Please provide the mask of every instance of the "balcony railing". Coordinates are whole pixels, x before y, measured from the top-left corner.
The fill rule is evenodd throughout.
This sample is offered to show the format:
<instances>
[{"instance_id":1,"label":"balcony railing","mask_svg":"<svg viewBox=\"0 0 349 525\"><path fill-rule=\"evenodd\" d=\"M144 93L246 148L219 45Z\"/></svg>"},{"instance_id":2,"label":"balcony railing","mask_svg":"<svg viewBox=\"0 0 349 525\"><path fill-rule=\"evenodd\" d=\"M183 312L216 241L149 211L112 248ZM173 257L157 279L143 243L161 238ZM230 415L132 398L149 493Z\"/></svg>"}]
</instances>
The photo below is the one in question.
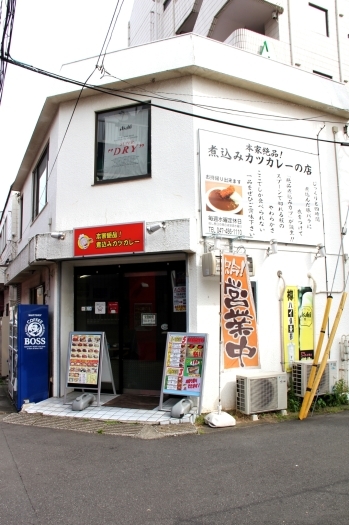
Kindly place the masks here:
<instances>
[{"instance_id":1,"label":"balcony railing","mask_svg":"<svg viewBox=\"0 0 349 525\"><path fill-rule=\"evenodd\" d=\"M286 64L291 64L290 53L290 45L262 34L256 33L246 29L242 28L234 31L225 41L225 43L244 50L251 53L258 54L279 62Z\"/></svg>"}]
</instances>

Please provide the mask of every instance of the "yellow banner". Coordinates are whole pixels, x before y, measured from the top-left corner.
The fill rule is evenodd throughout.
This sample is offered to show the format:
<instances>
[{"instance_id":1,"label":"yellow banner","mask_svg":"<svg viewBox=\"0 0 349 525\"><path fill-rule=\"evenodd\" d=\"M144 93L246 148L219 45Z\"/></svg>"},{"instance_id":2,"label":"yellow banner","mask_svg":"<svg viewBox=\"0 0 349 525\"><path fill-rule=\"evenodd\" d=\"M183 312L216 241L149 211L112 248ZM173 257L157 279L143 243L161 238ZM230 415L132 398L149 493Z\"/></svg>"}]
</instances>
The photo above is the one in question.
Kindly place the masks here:
<instances>
[{"instance_id":1,"label":"yellow banner","mask_svg":"<svg viewBox=\"0 0 349 525\"><path fill-rule=\"evenodd\" d=\"M314 335L313 312L313 294L310 287L286 286L283 301L283 335L284 351L285 371L291 372L291 363L298 360L314 358Z\"/></svg>"},{"instance_id":2,"label":"yellow banner","mask_svg":"<svg viewBox=\"0 0 349 525\"><path fill-rule=\"evenodd\" d=\"M251 289L246 258L246 255L222 254L222 302L221 306L222 324L222 331L224 354L224 368L255 367L259 367L259 356L255 307Z\"/></svg>"},{"instance_id":3,"label":"yellow banner","mask_svg":"<svg viewBox=\"0 0 349 525\"><path fill-rule=\"evenodd\" d=\"M298 287L294 286L286 286L283 301L283 332L284 352L285 370L290 373L291 369L291 363L294 361L299 359L299 339L298 316Z\"/></svg>"}]
</instances>

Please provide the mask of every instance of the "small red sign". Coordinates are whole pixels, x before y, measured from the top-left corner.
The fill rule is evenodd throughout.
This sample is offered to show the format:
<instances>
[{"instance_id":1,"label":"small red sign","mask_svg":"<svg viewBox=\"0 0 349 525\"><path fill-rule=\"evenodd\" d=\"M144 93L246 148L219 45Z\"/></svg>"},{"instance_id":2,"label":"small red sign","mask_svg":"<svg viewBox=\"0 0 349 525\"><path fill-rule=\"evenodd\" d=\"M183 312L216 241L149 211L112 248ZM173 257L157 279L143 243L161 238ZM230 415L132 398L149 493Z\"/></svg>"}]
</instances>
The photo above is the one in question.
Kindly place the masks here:
<instances>
[{"instance_id":1,"label":"small red sign","mask_svg":"<svg viewBox=\"0 0 349 525\"><path fill-rule=\"evenodd\" d=\"M118 302L108 302L107 305L107 313L110 314L118 314Z\"/></svg>"},{"instance_id":2,"label":"small red sign","mask_svg":"<svg viewBox=\"0 0 349 525\"><path fill-rule=\"evenodd\" d=\"M117 254L140 252L144 252L144 222L139 223L132 223L81 228L74 229L74 256L78 257L89 256Z\"/></svg>"}]
</instances>

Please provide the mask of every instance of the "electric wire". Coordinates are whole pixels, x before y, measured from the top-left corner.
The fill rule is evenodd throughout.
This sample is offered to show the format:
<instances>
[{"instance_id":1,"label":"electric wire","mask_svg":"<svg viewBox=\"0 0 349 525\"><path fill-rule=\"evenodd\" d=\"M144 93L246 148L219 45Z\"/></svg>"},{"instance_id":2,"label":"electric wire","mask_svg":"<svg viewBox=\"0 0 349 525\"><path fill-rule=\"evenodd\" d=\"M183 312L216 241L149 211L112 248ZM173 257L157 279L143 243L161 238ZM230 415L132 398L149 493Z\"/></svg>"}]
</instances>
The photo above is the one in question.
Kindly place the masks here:
<instances>
[{"instance_id":1,"label":"electric wire","mask_svg":"<svg viewBox=\"0 0 349 525\"><path fill-rule=\"evenodd\" d=\"M122 0L119 11L115 19L113 27L110 33L109 39L105 50L102 62L101 67L104 68L104 62L107 51L113 34L117 21L123 6L124 0ZM118 4L119 4L119 0L118 0Z\"/></svg>"},{"instance_id":2,"label":"electric wire","mask_svg":"<svg viewBox=\"0 0 349 525\"><path fill-rule=\"evenodd\" d=\"M108 29L102 46L100 53L97 60L97 64L96 67L98 66L100 58L101 58L105 44L107 40L110 29L112 25L115 14L116 13L119 2L119 0L117 0L117 3ZM103 66L103 62L102 60L102 64ZM105 52L104 55L105 57ZM104 61L104 56L103 59Z\"/></svg>"},{"instance_id":3,"label":"electric wire","mask_svg":"<svg viewBox=\"0 0 349 525\"><path fill-rule=\"evenodd\" d=\"M144 93L141 93L134 91L120 89L114 90L121 93L127 93L139 96L146 96L150 93L153 99L154 98L179 103L181 103L195 107L212 111L222 114L243 114L243 116L254 118L263 117L270 117L261 119L261 120L274 121L278 122L282 121L289 122L295 121L314 122L320 122L314 119L321 119L322 123L324 121L322 117L327 115L323 114L313 117L305 118L288 117L280 115L275 115L235 109L231 108L227 108L205 104L201 104L188 101L182 99L166 97L160 94L162 92L154 92L148 89L144 89L138 87L138 90ZM137 87L125 80L110 74L109 72L105 71L105 74L101 77L103 78L107 76L115 79L128 85L137 90ZM227 98L227 100L244 101L240 99L231 99ZM191 96L188 94L181 94L181 96ZM256 101L247 101L251 103ZM329 123L333 121L325 121ZM166 93L169 94L176 94L174 93ZM214 98L220 98L218 97L211 97ZM338 124L338 121L334 122ZM210 97L204 97L207 98L212 98Z\"/></svg>"},{"instance_id":4,"label":"electric wire","mask_svg":"<svg viewBox=\"0 0 349 525\"><path fill-rule=\"evenodd\" d=\"M47 191L48 182L50 178L56 163L64 142L70 126L77 107L84 89L95 70L94 68L93 70L81 87L79 94L77 98L73 109L68 123L64 134L59 147L54 161L48 174L46 179L46 183L41 193L37 196L38 203ZM112 22L111 22L108 29L107 34L103 43L95 68L103 68L103 61L101 66L98 66L98 63L103 52L103 50ZM124 0L123 0L118 14L115 20L113 28L111 35L115 27L116 22L120 13ZM22 234L27 230L31 223L31 221L29 221L26 227L23 229ZM118 0L112 19L112 21L114 17L120 0ZM104 60L105 55L106 51L105 51L103 59ZM108 43L109 45L110 38Z\"/></svg>"},{"instance_id":5,"label":"electric wire","mask_svg":"<svg viewBox=\"0 0 349 525\"><path fill-rule=\"evenodd\" d=\"M5 56L5 59L8 63L51 78L82 87L101 93L110 95L137 103L141 103L153 107L174 113L198 119L234 127L276 135L302 139L315 142L317 141L330 144L338 144L344 146L349 146L349 141L348 143L325 139L319 139L316 137L310 137L299 135L260 128L226 121L202 115L191 113L181 110L152 103L153 102L144 101L118 93L110 88L103 87L90 84L85 84L79 81L46 71L36 67L23 63L17 61L11 57L7 58Z\"/></svg>"}]
</instances>

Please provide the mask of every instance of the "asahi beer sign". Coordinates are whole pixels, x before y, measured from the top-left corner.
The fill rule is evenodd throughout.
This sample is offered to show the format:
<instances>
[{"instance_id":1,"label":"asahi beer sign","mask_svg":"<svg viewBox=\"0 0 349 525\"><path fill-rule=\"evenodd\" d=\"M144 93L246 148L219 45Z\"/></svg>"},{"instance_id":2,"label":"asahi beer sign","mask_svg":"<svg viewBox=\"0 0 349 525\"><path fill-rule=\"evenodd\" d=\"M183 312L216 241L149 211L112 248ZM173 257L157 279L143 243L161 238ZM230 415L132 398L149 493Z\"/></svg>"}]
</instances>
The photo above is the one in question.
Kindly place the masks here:
<instances>
[{"instance_id":1,"label":"asahi beer sign","mask_svg":"<svg viewBox=\"0 0 349 525\"><path fill-rule=\"evenodd\" d=\"M239 236L264 241L274 238L281 242L298 244L315 245L323 238L322 227L322 211L318 160L315 154L285 147L275 146L264 142L199 130L200 154L202 215L202 231L204 236L218 235L223 237L232 238ZM264 140L268 139L263 135Z\"/></svg>"},{"instance_id":2,"label":"asahi beer sign","mask_svg":"<svg viewBox=\"0 0 349 525\"><path fill-rule=\"evenodd\" d=\"M46 344L46 328L45 323L40 314L28 314L28 318L24 327L24 346L28 349L39 350L45 348Z\"/></svg>"}]
</instances>

